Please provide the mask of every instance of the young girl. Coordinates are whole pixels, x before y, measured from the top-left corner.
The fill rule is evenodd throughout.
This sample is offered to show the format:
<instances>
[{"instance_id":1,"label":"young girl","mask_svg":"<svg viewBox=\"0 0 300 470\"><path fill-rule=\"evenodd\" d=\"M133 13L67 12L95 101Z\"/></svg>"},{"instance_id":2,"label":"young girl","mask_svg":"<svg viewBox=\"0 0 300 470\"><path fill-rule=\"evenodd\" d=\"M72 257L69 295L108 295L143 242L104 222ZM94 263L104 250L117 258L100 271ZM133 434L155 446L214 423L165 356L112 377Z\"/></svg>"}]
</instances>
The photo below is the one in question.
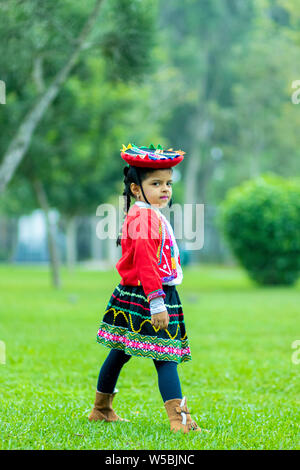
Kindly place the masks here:
<instances>
[{"instance_id":1,"label":"young girl","mask_svg":"<svg viewBox=\"0 0 300 470\"><path fill-rule=\"evenodd\" d=\"M122 230L122 256L116 267L122 279L112 294L97 334L97 341L111 349L100 370L94 407L89 417L89 421L124 421L113 411L112 402L117 391L115 387L122 367L133 356L152 358L158 375L158 385L170 423L171 431L201 431L196 422L192 420L181 390L177 369L178 363L189 361L191 357L182 308L176 285L181 283L183 278L178 247L171 226L159 209L172 205L172 168L183 160L184 152L171 149L164 151L160 146L138 147L129 144L126 149L124 145L120 156L130 165L124 168L124 176L125 218ZM135 203L130 207L131 197L135 198ZM116 244L120 244L120 235Z\"/></svg>"}]
</instances>

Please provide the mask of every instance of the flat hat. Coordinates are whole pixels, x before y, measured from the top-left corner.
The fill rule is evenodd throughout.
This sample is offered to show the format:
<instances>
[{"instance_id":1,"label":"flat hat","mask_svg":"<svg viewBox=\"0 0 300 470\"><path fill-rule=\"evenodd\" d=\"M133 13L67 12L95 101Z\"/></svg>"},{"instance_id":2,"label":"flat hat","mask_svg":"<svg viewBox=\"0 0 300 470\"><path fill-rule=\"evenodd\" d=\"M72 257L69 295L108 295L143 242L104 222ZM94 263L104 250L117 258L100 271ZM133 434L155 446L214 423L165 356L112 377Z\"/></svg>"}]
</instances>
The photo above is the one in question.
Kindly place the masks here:
<instances>
[{"instance_id":1,"label":"flat hat","mask_svg":"<svg viewBox=\"0 0 300 470\"><path fill-rule=\"evenodd\" d=\"M181 162L184 158L185 151L179 150L174 150L171 148L165 151L159 144L156 148L152 143L147 147L139 147L133 144L129 144L126 148L123 144L121 151L121 155L122 159L126 161L129 165L138 167L161 168L167 168L175 166Z\"/></svg>"}]
</instances>

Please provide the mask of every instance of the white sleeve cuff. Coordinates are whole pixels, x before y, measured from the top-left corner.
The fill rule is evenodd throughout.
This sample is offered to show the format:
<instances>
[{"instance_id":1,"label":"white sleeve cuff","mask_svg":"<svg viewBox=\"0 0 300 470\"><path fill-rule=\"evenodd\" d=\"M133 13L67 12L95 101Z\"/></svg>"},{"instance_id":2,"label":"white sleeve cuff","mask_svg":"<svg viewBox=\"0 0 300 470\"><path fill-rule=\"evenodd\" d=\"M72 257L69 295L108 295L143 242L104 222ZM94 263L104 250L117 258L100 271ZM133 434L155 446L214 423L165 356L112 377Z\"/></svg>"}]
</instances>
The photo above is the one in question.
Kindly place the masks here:
<instances>
[{"instance_id":1,"label":"white sleeve cuff","mask_svg":"<svg viewBox=\"0 0 300 470\"><path fill-rule=\"evenodd\" d=\"M164 298L161 296L154 298L151 300L150 301L150 309L151 315L153 315L159 313L160 313L166 310L166 307L164 302Z\"/></svg>"}]
</instances>

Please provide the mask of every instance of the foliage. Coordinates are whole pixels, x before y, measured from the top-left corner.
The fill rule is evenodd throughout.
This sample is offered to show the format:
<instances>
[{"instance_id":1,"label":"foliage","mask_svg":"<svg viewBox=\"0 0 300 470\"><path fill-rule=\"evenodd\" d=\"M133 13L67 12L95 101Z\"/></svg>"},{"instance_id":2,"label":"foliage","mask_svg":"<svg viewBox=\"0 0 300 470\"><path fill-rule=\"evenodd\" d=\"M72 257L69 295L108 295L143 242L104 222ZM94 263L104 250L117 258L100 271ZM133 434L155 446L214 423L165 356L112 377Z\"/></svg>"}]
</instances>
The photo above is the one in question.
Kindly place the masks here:
<instances>
[{"instance_id":1,"label":"foliage","mask_svg":"<svg viewBox=\"0 0 300 470\"><path fill-rule=\"evenodd\" d=\"M122 143L126 142L129 136L143 142L158 134L156 122L145 126L143 120L149 116L149 89L142 84L137 88L121 82L113 83L105 79L105 60L94 57L85 60L85 75L84 80L79 71L71 77L63 88L58 98L45 117L32 142L29 154L22 163L20 170L30 180L37 176L43 181L51 206L55 207L64 215L69 216L80 214L95 213L97 205L109 200L113 194L116 199L122 194L123 168L119 150Z\"/></svg>"},{"instance_id":2,"label":"foliage","mask_svg":"<svg viewBox=\"0 0 300 470\"><path fill-rule=\"evenodd\" d=\"M161 41L164 53L163 58L165 67L169 73L169 80L160 86L158 102L164 101L163 113L168 113L162 121L163 134L173 143L187 151L187 156L181 167L185 172L190 154L195 154L200 161L197 182L199 201L220 202L229 188L268 170L288 178L300 171L298 138L299 120L299 106L291 104L292 82L299 77L299 44L288 34L292 26L283 19L289 16L285 9L279 10L273 0L256 0L252 2L224 1L178 2L173 0L161 1ZM208 124L206 137L197 142L197 134L206 120ZM282 0L283 7L293 2L295 8L292 18L295 18L297 0ZM173 83L175 75L178 89ZM197 121L197 113L203 116Z\"/></svg>"},{"instance_id":3,"label":"foliage","mask_svg":"<svg viewBox=\"0 0 300 470\"><path fill-rule=\"evenodd\" d=\"M297 0L256 0L252 2L208 0L182 2L178 0L112 0L103 4L104 8L86 50L37 129L28 152L11 183L11 189L2 202L2 211L21 206L36 207L30 186L33 176L42 179L50 204L66 215L92 213L99 203L116 200L122 191L119 151L121 145L132 141L142 145L147 141L185 150L186 157L179 169L182 176L175 199L183 202L187 183L185 177L190 155L196 155L200 162L196 177L198 202L218 203L229 188L263 172L270 171L288 177L300 171L298 133L300 122L299 106L291 104L291 82L299 77L299 42ZM83 3L70 0L51 2L10 0L6 2L0 0L0 8L7 21L0 23L2 42L0 58L1 79L7 83L7 104L0 108L1 139L0 150L3 154L22 118L65 62L94 3L90 0ZM198 137L204 122L205 136Z\"/></svg>"},{"instance_id":4,"label":"foliage","mask_svg":"<svg viewBox=\"0 0 300 470\"><path fill-rule=\"evenodd\" d=\"M12 190L8 189L1 202L2 211L9 213L26 203L26 207L35 208L37 203L31 196L31 185L34 178L42 181L51 207L56 207L64 216L95 212L97 205L121 193L122 171L119 154L119 146L130 137L134 140L150 140L157 135L156 122L145 127L143 120L147 119L148 105L151 101L148 88L143 86L142 80L149 71L152 46L155 39L155 0L140 2L136 0L115 0L105 3L87 47L58 96L43 118L32 139L30 147L11 183ZM24 115L49 84L51 80L62 66L75 43L79 32L95 2L88 0L83 5L68 1L59 3L54 8L48 3L35 0L27 0L18 6L16 0L12 0L6 4L0 4L1 8L7 17L7 22L0 25L1 37L7 39L7 47L0 58L0 68L5 72L1 77L7 84L7 103L1 110L0 120L3 134L0 145L0 153L4 152ZM20 191L13 190L20 187L27 200L19 200Z\"/></svg>"},{"instance_id":5,"label":"foliage","mask_svg":"<svg viewBox=\"0 0 300 470\"><path fill-rule=\"evenodd\" d=\"M242 265L253 279L262 284L277 285L281 284L292 285L297 279L300 272L300 184L272 175L266 175L254 180L245 182L239 187L232 189L221 207L221 214L220 218L223 230L233 252Z\"/></svg>"},{"instance_id":6,"label":"foliage","mask_svg":"<svg viewBox=\"0 0 300 470\"><path fill-rule=\"evenodd\" d=\"M197 2L190 0L186 2L170 0L162 2L160 19L163 43L167 51L168 65L171 64L171 79L174 75L173 68L177 71L180 86L179 93L175 88L164 109L170 108L168 118L163 121L164 133L173 140L172 145L182 148L187 152L187 157L183 162L182 167L185 176L191 158L200 160L198 174L193 173L197 183L196 202L205 200L208 193L211 201L215 198L216 187L224 182L215 181L215 168L225 171L223 161L232 155L227 150L231 143L233 133L232 126L228 124L229 111L233 106L232 90L234 85L239 79L239 74L233 70L234 57L231 49L238 43L243 50L249 39L253 22L257 13L250 2L227 1L221 2L217 0ZM236 172L236 166L229 160L228 165L232 171ZM219 151L220 159L214 160L215 150ZM165 87L169 90L168 83ZM186 186L190 183L185 181Z\"/></svg>"},{"instance_id":7,"label":"foliage","mask_svg":"<svg viewBox=\"0 0 300 470\"><path fill-rule=\"evenodd\" d=\"M153 46L156 40L156 25L155 18L157 13L156 8L156 0L139 1L127 0L110 0L107 21L110 27L101 40L101 51L107 65L107 77L109 81L123 80L133 83L138 84L145 73L151 73L151 67L153 64L151 55Z\"/></svg>"}]
</instances>

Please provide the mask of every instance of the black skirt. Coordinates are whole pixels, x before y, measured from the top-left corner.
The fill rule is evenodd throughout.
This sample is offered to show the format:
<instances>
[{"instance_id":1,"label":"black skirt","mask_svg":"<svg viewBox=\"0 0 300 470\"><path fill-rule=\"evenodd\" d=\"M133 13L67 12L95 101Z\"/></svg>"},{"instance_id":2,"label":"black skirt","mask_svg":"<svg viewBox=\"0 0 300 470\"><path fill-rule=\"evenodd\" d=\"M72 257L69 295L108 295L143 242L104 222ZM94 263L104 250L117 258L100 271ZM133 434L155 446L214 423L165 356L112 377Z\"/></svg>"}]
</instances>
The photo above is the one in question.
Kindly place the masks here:
<instances>
[{"instance_id":1,"label":"black skirt","mask_svg":"<svg viewBox=\"0 0 300 470\"><path fill-rule=\"evenodd\" d=\"M179 296L175 286L162 285L166 296L164 300L170 318L168 328L163 331L151 325L150 305L146 297L142 286L124 286L119 284L115 289L109 301L97 334L97 342L112 349L116 349L123 350L126 354L136 356L146 357L159 360L182 362L190 360L191 355L184 320L183 310Z\"/></svg>"}]
</instances>

